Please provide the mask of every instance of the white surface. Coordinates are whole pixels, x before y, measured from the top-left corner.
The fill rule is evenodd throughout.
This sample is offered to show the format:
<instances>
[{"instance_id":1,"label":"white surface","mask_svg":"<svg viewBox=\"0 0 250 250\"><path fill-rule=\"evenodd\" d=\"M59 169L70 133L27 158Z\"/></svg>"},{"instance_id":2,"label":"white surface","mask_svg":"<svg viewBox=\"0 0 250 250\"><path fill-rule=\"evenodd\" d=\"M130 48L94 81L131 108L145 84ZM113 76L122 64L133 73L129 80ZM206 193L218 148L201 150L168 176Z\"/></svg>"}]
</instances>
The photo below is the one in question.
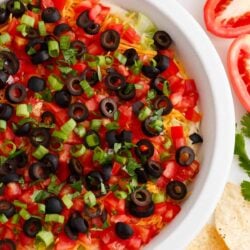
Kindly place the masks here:
<instances>
[{"instance_id":1,"label":"white surface","mask_svg":"<svg viewBox=\"0 0 250 250\"><path fill-rule=\"evenodd\" d=\"M196 80L197 87L200 95L200 106L204 115L201 128L201 133L205 139L201 149L201 156L202 166L199 174L192 186L188 188L192 191L192 195L182 204L182 209L180 213L169 226L164 228L162 231L144 250L161 250L165 249L176 250L184 249L209 218L212 213L223 190L229 172L232 159L234 142L234 108L228 81L222 64L212 44L204 32L190 15L174 0L144 0L142 6L138 5L138 1L130 0L112 0L112 2L126 8L141 11L151 18L157 25L161 29L167 30L170 34L176 46L178 53L186 68L189 75Z\"/></svg>"},{"instance_id":2,"label":"white surface","mask_svg":"<svg viewBox=\"0 0 250 250\"><path fill-rule=\"evenodd\" d=\"M175 0L178 2L195 18L206 32L209 37L214 45L217 51L220 56L225 68L225 70L227 70L226 61L228 48L233 40L231 39L225 39L217 37L206 31L206 30L203 19L203 7L206 1L207 0ZM236 162L235 158L231 166L231 171L228 180L238 184L241 183L242 179L247 178L247 175L242 171L238 165L237 160ZM232 91L234 102L235 111L236 119L236 123L239 123L241 116L247 112L242 108L237 98ZM249 148L250 150L250 144L249 146L248 144ZM226 120L225 123L227 122Z\"/></svg>"}]
</instances>

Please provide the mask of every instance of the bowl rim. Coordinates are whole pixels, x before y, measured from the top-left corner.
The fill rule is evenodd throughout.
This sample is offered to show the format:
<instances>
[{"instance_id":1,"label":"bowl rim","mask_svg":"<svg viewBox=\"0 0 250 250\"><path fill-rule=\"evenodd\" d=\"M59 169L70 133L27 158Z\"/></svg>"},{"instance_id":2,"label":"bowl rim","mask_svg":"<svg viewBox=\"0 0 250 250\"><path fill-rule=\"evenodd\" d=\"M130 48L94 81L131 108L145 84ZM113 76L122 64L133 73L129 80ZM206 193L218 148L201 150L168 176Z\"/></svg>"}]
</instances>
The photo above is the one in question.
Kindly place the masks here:
<instances>
[{"instance_id":1,"label":"bowl rim","mask_svg":"<svg viewBox=\"0 0 250 250\"><path fill-rule=\"evenodd\" d=\"M235 118L234 105L229 82L224 67L218 54L212 43L205 32L189 12L175 0L168 0L168 3L161 0L144 0L151 5L164 15L164 13L168 13L168 17L176 22L175 24L184 35L187 40L192 44L194 49L203 65L208 77L214 101L216 105L215 114L216 119L215 124L216 129L215 134L216 135L214 143L215 147L209 173L206 179L202 189L196 199L195 203L192 207L187 216L182 220L181 225L176 228L173 232L170 232L167 238L161 238L154 248L156 250L162 250L166 245L166 239L168 244L168 249L184 249L197 234L209 219L223 191L228 178L233 158L235 127ZM223 162L223 171L216 171L216 167ZM152 249L151 244L154 240L144 249ZM213 186L212 190L215 191L211 196L211 183ZM192 35L188 34L192 26ZM170 13L169 9L176 10ZM220 94L223 93L223 102ZM206 59L209 54L209 60ZM224 122L222 121L226 121L226 127ZM216 85L216 82L221 83ZM181 16L183 18L176 18Z\"/></svg>"}]
</instances>

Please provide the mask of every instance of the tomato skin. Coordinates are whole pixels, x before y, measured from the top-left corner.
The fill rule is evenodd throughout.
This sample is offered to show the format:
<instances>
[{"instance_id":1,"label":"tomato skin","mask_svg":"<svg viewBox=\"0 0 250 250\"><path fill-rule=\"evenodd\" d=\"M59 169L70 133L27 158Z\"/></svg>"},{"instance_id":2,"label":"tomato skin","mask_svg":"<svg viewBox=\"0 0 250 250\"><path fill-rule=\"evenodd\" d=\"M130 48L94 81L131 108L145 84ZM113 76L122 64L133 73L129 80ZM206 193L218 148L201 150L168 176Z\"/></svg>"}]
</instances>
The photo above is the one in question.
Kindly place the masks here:
<instances>
[{"instance_id":1,"label":"tomato skin","mask_svg":"<svg viewBox=\"0 0 250 250\"><path fill-rule=\"evenodd\" d=\"M234 40L229 49L229 51L227 59L227 63L230 81L235 92L244 108L249 112L250 112L250 81L249 74L247 66L248 59L250 52L250 35L246 34L248 35L243 35ZM242 65L239 64L240 61L242 61ZM243 75L248 76L244 78Z\"/></svg>"},{"instance_id":2,"label":"tomato skin","mask_svg":"<svg viewBox=\"0 0 250 250\"><path fill-rule=\"evenodd\" d=\"M4 189L4 196L8 198L10 200L12 200L19 197L21 195L22 191L19 183L13 182L11 182L7 184Z\"/></svg>"},{"instance_id":3,"label":"tomato skin","mask_svg":"<svg viewBox=\"0 0 250 250\"><path fill-rule=\"evenodd\" d=\"M226 16L224 9L230 9L229 5L239 7L234 4L236 0L231 1L213 0L207 0L207 1L204 7L204 18L207 30L216 35L221 37L228 38L233 38L243 34L246 34L250 32L250 26L249 19L250 21L248 14L250 10L246 8L249 6L247 1L245 1L246 7L245 12L241 17L223 16L224 13ZM234 13L233 6L228 13Z\"/></svg>"},{"instance_id":4,"label":"tomato skin","mask_svg":"<svg viewBox=\"0 0 250 250\"><path fill-rule=\"evenodd\" d=\"M183 128L182 126L172 126L171 129L171 135L174 147L176 148L174 149L177 149L185 145L186 144Z\"/></svg>"}]
</instances>

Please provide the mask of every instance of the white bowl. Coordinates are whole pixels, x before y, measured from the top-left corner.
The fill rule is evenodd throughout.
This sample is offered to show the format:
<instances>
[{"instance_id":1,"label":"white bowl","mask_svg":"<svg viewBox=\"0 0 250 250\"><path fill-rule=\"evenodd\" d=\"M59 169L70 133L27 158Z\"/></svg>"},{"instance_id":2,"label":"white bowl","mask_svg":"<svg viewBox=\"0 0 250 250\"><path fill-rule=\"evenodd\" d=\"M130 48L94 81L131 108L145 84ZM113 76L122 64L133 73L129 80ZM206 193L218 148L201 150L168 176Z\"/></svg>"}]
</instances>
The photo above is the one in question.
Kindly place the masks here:
<instances>
[{"instance_id":1,"label":"white bowl","mask_svg":"<svg viewBox=\"0 0 250 250\"><path fill-rule=\"evenodd\" d=\"M191 196L182 204L182 209L178 216L156 237L145 247L145 250L162 250L166 249L173 250L179 250L184 249L210 217L222 192L227 179L231 164L233 155L235 122L233 102L228 81L222 64L213 46L203 30L193 18L174 0L145 0L141 1L129 0L112 0L109 1L126 9L143 12L154 21L158 28L167 31L171 36L176 46L179 55L185 66L190 77L194 78L196 82L200 96L200 105L203 116L201 130L204 140L201 151L201 167L200 172L190 189L192 192Z\"/></svg>"}]
</instances>

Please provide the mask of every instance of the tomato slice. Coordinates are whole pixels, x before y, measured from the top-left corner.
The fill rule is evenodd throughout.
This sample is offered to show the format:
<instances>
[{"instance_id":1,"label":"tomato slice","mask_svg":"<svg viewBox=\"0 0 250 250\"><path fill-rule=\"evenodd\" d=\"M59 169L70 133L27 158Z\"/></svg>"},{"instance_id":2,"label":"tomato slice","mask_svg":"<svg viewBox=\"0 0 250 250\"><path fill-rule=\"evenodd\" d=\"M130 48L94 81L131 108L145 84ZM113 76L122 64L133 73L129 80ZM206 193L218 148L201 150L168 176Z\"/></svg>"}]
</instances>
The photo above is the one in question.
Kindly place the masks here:
<instances>
[{"instance_id":1,"label":"tomato slice","mask_svg":"<svg viewBox=\"0 0 250 250\"><path fill-rule=\"evenodd\" d=\"M249 14L250 10L250 6L249 1L243 0L207 0L204 9L204 17L206 26L209 31L214 34L221 37L230 38L236 37L242 34L250 33L250 18Z\"/></svg>"},{"instance_id":2,"label":"tomato slice","mask_svg":"<svg viewBox=\"0 0 250 250\"><path fill-rule=\"evenodd\" d=\"M237 95L241 103L247 111L250 111L250 74L249 70L250 64L250 34L246 35L242 35L234 41L230 47L227 61L230 80L235 92Z\"/></svg>"}]
</instances>

